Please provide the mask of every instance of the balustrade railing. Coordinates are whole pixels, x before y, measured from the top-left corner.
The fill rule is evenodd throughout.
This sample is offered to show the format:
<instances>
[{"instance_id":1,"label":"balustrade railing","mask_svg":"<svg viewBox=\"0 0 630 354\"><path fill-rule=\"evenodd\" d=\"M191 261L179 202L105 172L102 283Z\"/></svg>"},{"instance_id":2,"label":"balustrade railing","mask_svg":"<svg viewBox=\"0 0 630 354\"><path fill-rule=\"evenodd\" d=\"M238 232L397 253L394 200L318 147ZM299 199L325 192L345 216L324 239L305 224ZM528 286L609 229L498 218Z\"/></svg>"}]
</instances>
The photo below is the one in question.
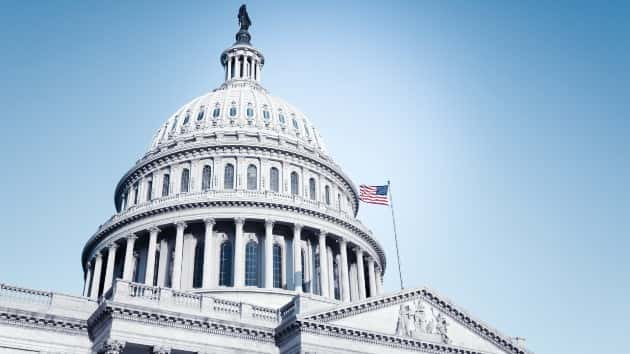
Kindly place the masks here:
<instances>
[{"instance_id":1,"label":"balustrade railing","mask_svg":"<svg viewBox=\"0 0 630 354\"><path fill-rule=\"evenodd\" d=\"M49 292L31 289L17 287L5 284L0 284L0 301L18 302L30 304L34 304L48 306L50 305L52 301L53 293Z\"/></svg>"},{"instance_id":2,"label":"balustrade railing","mask_svg":"<svg viewBox=\"0 0 630 354\"><path fill-rule=\"evenodd\" d=\"M122 303L129 301L146 306L158 306L165 309L171 309L179 311L197 313L208 315L213 313L219 316L227 316L230 318L239 317L246 320L248 319L260 321L277 323L288 316L282 316L282 309L276 309L213 297L205 295L170 289L150 286L117 279L111 290L111 296L106 299Z\"/></svg>"}]
</instances>

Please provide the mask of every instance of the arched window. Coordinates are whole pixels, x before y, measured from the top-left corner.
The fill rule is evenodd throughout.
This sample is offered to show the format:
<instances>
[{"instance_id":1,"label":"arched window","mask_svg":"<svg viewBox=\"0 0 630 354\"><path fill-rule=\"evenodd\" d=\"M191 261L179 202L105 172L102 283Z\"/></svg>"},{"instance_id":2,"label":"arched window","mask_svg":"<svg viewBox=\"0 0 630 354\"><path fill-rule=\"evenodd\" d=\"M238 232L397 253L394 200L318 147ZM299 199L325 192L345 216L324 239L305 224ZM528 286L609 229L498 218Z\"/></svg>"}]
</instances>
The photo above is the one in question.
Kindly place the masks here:
<instances>
[{"instance_id":1,"label":"arched window","mask_svg":"<svg viewBox=\"0 0 630 354\"><path fill-rule=\"evenodd\" d=\"M186 112L185 119L184 117L183 125L187 125L189 123L190 117L190 112Z\"/></svg>"},{"instance_id":2,"label":"arched window","mask_svg":"<svg viewBox=\"0 0 630 354\"><path fill-rule=\"evenodd\" d=\"M338 256L334 257L333 258L333 280L334 294L334 298L339 300L341 298L340 287L340 276L339 263Z\"/></svg>"},{"instance_id":3,"label":"arched window","mask_svg":"<svg viewBox=\"0 0 630 354\"><path fill-rule=\"evenodd\" d=\"M134 201L134 205L136 205L138 204L139 190L139 183L137 182L133 184Z\"/></svg>"},{"instance_id":4,"label":"arched window","mask_svg":"<svg viewBox=\"0 0 630 354\"><path fill-rule=\"evenodd\" d=\"M200 107L200 109L197 116L197 121L199 121L203 120L205 112L205 108L204 107Z\"/></svg>"},{"instance_id":5,"label":"arched window","mask_svg":"<svg viewBox=\"0 0 630 354\"><path fill-rule=\"evenodd\" d=\"M284 115L282 111L280 110L278 114L278 118L279 122L281 125L285 125L286 124L286 120Z\"/></svg>"},{"instance_id":6,"label":"arched window","mask_svg":"<svg viewBox=\"0 0 630 354\"><path fill-rule=\"evenodd\" d=\"M221 110L219 106L216 106L213 111L212 116L214 120L218 119L220 115L220 112Z\"/></svg>"},{"instance_id":7,"label":"arched window","mask_svg":"<svg viewBox=\"0 0 630 354\"><path fill-rule=\"evenodd\" d=\"M280 245L276 244L273 247L273 284L274 288L282 288L282 250Z\"/></svg>"},{"instance_id":8,"label":"arched window","mask_svg":"<svg viewBox=\"0 0 630 354\"><path fill-rule=\"evenodd\" d=\"M178 122L178 118L179 117L175 116L171 129L171 132L174 132L176 128Z\"/></svg>"},{"instance_id":9,"label":"arched window","mask_svg":"<svg viewBox=\"0 0 630 354\"><path fill-rule=\"evenodd\" d=\"M270 119L270 112L266 109L264 109L263 112L263 118L265 121L269 121Z\"/></svg>"},{"instance_id":10,"label":"arched window","mask_svg":"<svg viewBox=\"0 0 630 354\"><path fill-rule=\"evenodd\" d=\"M211 176L212 178L211 171L211 166L207 165L205 165L202 171L202 190L205 191L209 190L211 187Z\"/></svg>"},{"instance_id":11,"label":"arched window","mask_svg":"<svg viewBox=\"0 0 630 354\"><path fill-rule=\"evenodd\" d=\"M220 253L220 260L219 283L220 286L232 286L232 280L233 258L233 252L232 245L229 241L225 241L221 244Z\"/></svg>"},{"instance_id":12,"label":"arched window","mask_svg":"<svg viewBox=\"0 0 630 354\"><path fill-rule=\"evenodd\" d=\"M292 118L292 122L293 126L294 129L299 130L299 125L298 121L294 118Z\"/></svg>"},{"instance_id":13,"label":"arched window","mask_svg":"<svg viewBox=\"0 0 630 354\"><path fill-rule=\"evenodd\" d=\"M153 181L152 179L147 181L146 199L146 201L150 201L152 200L153 186Z\"/></svg>"},{"instance_id":14,"label":"arched window","mask_svg":"<svg viewBox=\"0 0 630 354\"><path fill-rule=\"evenodd\" d=\"M228 163L225 167L224 174L224 189L234 189L234 165Z\"/></svg>"},{"instance_id":15,"label":"arched window","mask_svg":"<svg viewBox=\"0 0 630 354\"><path fill-rule=\"evenodd\" d=\"M247 189L250 190L257 190L257 167L254 165L249 165L247 169Z\"/></svg>"},{"instance_id":16,"label":"arched window","mask_svg":"<svg viewBox=\"0 0 630 354\"><path fill-rule=\"evenodd\" d=\"M246 115L248 120L252 120L254 116L254 110L251 104L251 103L247 105L246 111Z\"/></svg>"},{"instance_id":17,"label":"arched window","mask_svg":"<svg viewBox=\"0 0 630 354\"><path fill-rule=\"evenodd\" d=\"M236 102L232 102L232 104L229 110L229 116L233 118L236 117L237 113L237 111Z\"/></svg>"},{"instance_id":18,"label":"arched window","mask_svg":"<svg viewBox=\"0 0 630 354\"><path fill-rule=\"evenodd\" d=\"M325 201L327 205L330 205L331 201L330 200L330 188L327 184L325 187Z\"/></svg>"},{"instance_id":19,"label":"arched window","mask_svg":"<svg viewBox=\"0 0 630 354\"><path fill-rule=\"evenodd\" d=\"M309 129L308 128L308 124L307 126L306 121L303 121L304 130L307 137L310 137Z\"/></svg>"},{"instance_id":20,"label":"arched window","mask_svg":"<svg viewBox=\"0 0 630 354\"><path fill-rule=\"evenodd\" d=\"M245 286L258 286L258 247L257 243L253 241L249 241L246 246L246 253Z\"/></svg>"},{"instance_id":21,"label":"arched window","mask_svg":"<svg viewBox=\"0 0 630 354\"><path fill-rule=\"evenodd\" d=\"M316 184L315 179L311 177L309 180L309 196L311 200L315 200L316 198Z\"/></svg>"},{"instance_id":22,"label":"arched window","mask_svg":"<svg viewBox=\"0 0 630 354\"><path fill-rule=\"evenodd\" d=\"M163 176L162 195L163 197L169 195L170 183L170 174L164 174Z\"/></svg>"},{"instance_id":23,"label":"arched window","mask_svg":"<svg viewBox=\"0 0 630 354\"><path fill-rule=\"evenodd\" d=\"M297 173L296 172L292 172L290 176L291 186L291 194L294 195L298 195L299 193L299 177Z\"/></svg>"},{"instance_id":24,"label":"arched window","mask_svg":"<svg viewBox=\"0 0 630 354\"><path fill-rule=\"evenodd\" d=\"M184 168L182 171L180 187L180 191L181 193L185 193L189 192L190 180L190 171L188 168Z\"/></svg>"},{"instance_id":25,"label":"arched window","mask_svg":"<svg viewBox=\"0 0 630 354\"><path fill-rule=\"evenodd\" d=\"M341 196L338 192L337 197L337 208L340 209L341 209Z\"/></svg>"},{"instance_id":26,"label":"arched window","mask_svg":"<svg viewBox=\"0 0 630 354\"><path fill-rule=\"evenodd\" d=\"M270 172L270 187L271 191L275 192L279 192L280 187L279 174L279 170L275 167L271 167Z\"/></svg>"}]
</instances>

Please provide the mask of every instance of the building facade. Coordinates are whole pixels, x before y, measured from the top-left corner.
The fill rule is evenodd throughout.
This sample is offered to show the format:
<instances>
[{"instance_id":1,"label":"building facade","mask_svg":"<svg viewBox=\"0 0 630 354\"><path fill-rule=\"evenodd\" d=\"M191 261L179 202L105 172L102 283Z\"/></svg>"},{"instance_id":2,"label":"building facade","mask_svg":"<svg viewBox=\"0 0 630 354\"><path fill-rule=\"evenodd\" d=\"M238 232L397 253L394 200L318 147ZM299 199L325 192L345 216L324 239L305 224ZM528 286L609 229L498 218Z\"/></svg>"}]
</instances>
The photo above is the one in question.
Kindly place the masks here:
<instances>
[{"instance_id":1,"label":"building facade","mask_svg":"<svg viewBox=\"0 0 630 354\"><path fill-rule=\"evenodd\" d=\"M115 189L115 214L99 227L86 243L81 257L85 277L83 295L73 296L0 285L0 352L93 353L391 353L414 351L436 353L529 353L519 340L499 334L427 287L383 295L382 278L387 265L384 251L370 230L356 218L359 206L357 188L330 156L315 125L294 106L270 94L261 84L265 57L251 43L249 16L243 6L239 13L240 27L235 43L219 56L226 80L216 89L191 101L175 112L156 132L149 150L121 179Z\"/></svg>"}]
</instances>

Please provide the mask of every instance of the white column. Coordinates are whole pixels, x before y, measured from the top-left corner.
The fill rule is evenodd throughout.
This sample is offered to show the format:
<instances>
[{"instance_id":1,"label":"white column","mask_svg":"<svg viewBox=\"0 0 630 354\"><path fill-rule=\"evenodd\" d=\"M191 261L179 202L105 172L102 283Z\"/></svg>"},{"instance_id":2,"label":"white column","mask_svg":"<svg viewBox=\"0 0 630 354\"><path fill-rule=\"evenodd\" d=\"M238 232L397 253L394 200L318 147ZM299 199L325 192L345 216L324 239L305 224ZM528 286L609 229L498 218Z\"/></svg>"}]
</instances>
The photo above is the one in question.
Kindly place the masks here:
<instances>
[{"instance_id":1,"label":"white column","mask_svg":"<svg viewBox=\"0 0 630 354\"><path fill-rule=\"evenodd\" d=\"M350 290L349 273L347 253L347 241L342 238L339 243L340 247L341 264L340 265L341 269L340 274L340 284L342 297L342 301L346 302L350 302Z\"/></svg>"},{"instance_id":2,"label":"white column","mask_svg":"<svg viewBox=\"0 0 630 354\"><path fill-rule=\"evenodd\" d=\"M362 300L366 298L365 274L364 268L363 251L359 246L354 249L357 260L357 275L359 291L358 294L360 299Z\"/></svg>"},{"instance_id":3,"label":"white column","mask_svg":"<svg viewBox=\"0 0 630 354\"><path fill-rule=\"evenodd\" d=\"M214 242L213 229L216 221L212 218L204 218L205 226L204 253L203 266L203 274L202 287L205 289L216 287L217 284L212 284L212 270L214 250Z\"/></svg>"},{"instance_id":4,"label":"white column","mask_svg":"<svg viewBox=\"0 0 630 354\"><path fill-rule=\"evenodd\" d=\"M353 301L358 301L359 299L359 293L358 280L357 278L358 276L356 263L349 262L349 269L350 291L350 300Z\"/></svg>"},{"instance_id":5,"label":"white column","mask_svg":"<svg viewBox=\"0 0 630 354\"><path fill-rule=\"evenodd\" d=\"M166 283L167 266L169 258L169 254L168 240L164 237L160 242L160 251L158 269L158 275L157 282L156 286L164 287Z\"/></svg>"},{"instance_id":6,"label":"white column","mask_svg":"<svg viewBox=\"0 0 630 354\"><path fill-rule=\"evenodd\" d=\"M308 237L305 241L306 245L305 250L305 258L302 272L306 288L303 290L307 293L313 293L312 272L312 261L311 257L312 253L312 246Z\"/></svg>"},{"instance_id":7,"label":"white column","mask_svg":"<svg viewBox=\"0 0 630 354\"><path fill-rule=\"evenodd\" d=\"M331 247L327 246L328 264L328 277L329 297L331 298L335 298L334 277L334 254Z\"/></svg>"},{"instance_id":8,"label":"white column","mask_svg":"<svg viewBox=\"0 0 630 354\"><path fill-rule=\"evenodd\" d=\"M287 264L288 266L287 257L287 244L286 240L283 235L282 238L282 251L281 272L281 277L282 279L281 283L281 287L284 289L288 289L287 274Z\"/></svg>"},{"instance_id":9,"label":"white column","mask_svg":"<svg viewBox=\"0 0 630 354\"><path fill-rule=\"evenodd\" d=\"M98 299L100 280L102 264L102 256L100 252L95 253L94 268L92 278L92 284L90 294L90 298L94 299Z\"/></svg>"},{"instance_id":10,"label":"white column","mask_svg":"<svg viewBox=\"0 0 630 354\"><path fill-rule=\"evenodd\" d=\"M320 295L327 297L329 296L328 273L328 261L326 241L326 232L321 230L320 229L319 238L319 252L320 282Z\"/></svg>"},{"instance_id":11,"label":"white column","mask_svg":"<svg viewBox=\"0 0 630 354\"><path fill-rule=\"evenodd\" d=\"M155 257L157 245L157 237L161 229L155 226L150 228L149 244L148 245L147 258L145 276L145 284L151 286L155 285L153 281L155 272Z\"/></svg>"},{"instance_id":12,"label":"white column","mask_svg":"<svg viewBox=\"0 0 630 354\"><path fill-rule=\"evenodd\" d=\"M133 234L127 235L126 244L126 248L124 261L123 274L123 279L127 281L132 281L133 274L134 258L134 247L137 236Z\"/></svg>"},{"instance_id":13,"label":"white column","mask_svg":"<svg viewBox=\"0 0 630 354\"><path fill-rule=\"evenodd\" d=\"M116 251L119 246L115 243L111 243L108 247L108 255L104 282L103 291L104 292L108 291L112 284L114 275L114 270Z\"/></svg>"},{"instance_id":14,"label":"white column","mask_svg":"<svg viewBox=\"0 0 630 354\"><path fill-rule=\"evenodd\" d=\"M174 254L173 261L173 272L172 277L171 288L176 289L181 289L182 260L183 256L183 235L184 231L187 226L188 225L184 222L181 221L176 223L176 234Z\"/></svg>"},{"instance_id":15,"label":"white column","mask_svg":"<svg viewBox=\"0 0 630 354\"><path fill-rule=\"evenodd\" d=\"M383 291L382 288L382 275L380 269L377 269L376 272L376 283L375 281L376 287L376 293L379 295L381 295Z\"/></svg>"},{"instance_id":16,"label":"white column","mask_svg":"<svg viewBox=\"0 0 630 354\"><path fill-rule=\"evenodd\" d=\"M193 288L194 274L194 264L196 248L196 244L197 240L192 234L185 234L184 237L183 249L182 266L182 273L181 277L180 288L186 290Z\"/></svg>"},{"instance_id":17,"label":"white column","mask_svg":"<svg viewBox=\"0 0 630 354\"><path fill-rule=\"evenodd\" d=\"M376 288L376 281L375 266L375 262L373 258L369 257L368 257L367 261L368 267L369 285L370 293L370 297L373 297L377 295Z\"/></svg>"},{"instance_id":18,"label":"white column","mask_svg":"<svg viewBox=\"0 0 630 354\"><path fill-rule=\"evenodd\" d=\"M89 293L88 293L91 280L92 268L92 263L90 262L88 262L86 266L86 270L84 286L83 293L82 293L84 297L90 296L89 295Z\"/></svg>"},{"instance_id":19,"label":"white column","mask_svg":"<svg viewBox=\"0 0 630 354\"><path fill-rule=\"evenodd\" d=\"M245 273L245 256L244 258L245 248L243 230L245 219L243 218L235 218L235 236L234 259L234 287L244 287Z\"/></svg>"},{"instance_id":20,"label":"white column","mask_svg":"<svg viewBox=\"0 0 630 354\"><path fill-rule=\"evenodd\" d=\"M273 281L273 232L274 220L266 219L265 222L265 278L265 287L269 289L274 288Z\"/></svg>"},{"instance_id":21,"label":"white column","mask_svg":"<svg viewBox=\"0 0 630 354\"><path fill-rule=\"evenodd\" d=\"M301 252L301 234L302 224L294 224L294 235L292 245L293 243L293 266L294 290L300 293L303 291L302 286L302 275Z\"/></svg>"}]
</instances>

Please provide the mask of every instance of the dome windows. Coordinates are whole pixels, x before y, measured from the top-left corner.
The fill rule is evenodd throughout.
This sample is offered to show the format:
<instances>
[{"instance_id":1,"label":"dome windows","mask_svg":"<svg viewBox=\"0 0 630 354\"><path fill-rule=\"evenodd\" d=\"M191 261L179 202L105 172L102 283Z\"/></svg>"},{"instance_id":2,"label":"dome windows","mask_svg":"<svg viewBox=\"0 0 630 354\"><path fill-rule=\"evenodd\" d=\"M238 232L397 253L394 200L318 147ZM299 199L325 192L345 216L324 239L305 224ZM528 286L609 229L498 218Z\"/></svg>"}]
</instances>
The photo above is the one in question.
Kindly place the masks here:
<instances>
[{"instance_id":1,"label":"dome windows","mask_svg":"<svg viewBox=\"0 0 630 354\"><path fill-rule=\"evenodd\" d=\"M183 121L183 125L187 125L189 123L190 119L190 111L187 111Z\"/></svg>"},{"instance_id":2,"label":"dome windows","mask_svg":"<svg viewBox=\"0 0 630 354\"><path fill-rule=\"evenodd\" d=\"M257 190L257 167L253 164L248 166L247 171L247 189L250 190Z\"/></svg>"},{"instance_id":3,"label":"dome windows","mask_svg":"<svg viewBox=\"0 0 630 354\"><path fill-rule=\"evenodd\" d=\"M245 277L245 286L258 286L258 244L252 240L247 243L246 248L246 254Z\"/></svg>"},{"instance_id":4,"label":"dome windows","mask_svg":"<svg viewBox=\"0 0 630 354\"><path fill-rule=\"evenodd\" d=\"M197 115L197 121L200 121L204 119L205 111L205 107L201 106L199 111Z\"/></svg>"},{"instance_id":5,"label":"dome windows","mask_svg":"<svg viewBox=\"0 0 630 354\"><path fill-rule=\"evenodd\" d=\"M264 122L269 122L270 120L270 113L267 106L266 105L262 107L264 108L263 109L262 113L263 115L263 119L266 121Z\"/></svg>"},{"instance_id":6,"label":"dome windows","mask_svg":"<svg viewBox=\"0 0 630 354\"><path fill-rule=\"evenodd\" d=\"M279 110L278 115L278 120L280 124L284 126L286 123L285 115L284 114L282 110Z\"/></svg>"},{"instance_id":7,"label":"dome windows","mask_svg":"<svg viewBox=\"0 0 630 354\"><path fill-rule=\"evenodd\" d=\"M280 189L279 172L278 168L274 167L271 167L270 172L270 188L272 192L279 192Z\"/></svg>"},{"instance_id":8,"label":"dome windows","mask_svg":"<svg viewBox=\"0 0 630 354\"><path fill-rule=\"evenodd\" d=\"M254 111L253 107L251 103L248 103L246 110L246 113L247 119L251 121L254 117Z\"/></svg>"},{"instance_id":9,"label":"dome windows","mask_svg":"<svg viewBox=\"0 0 630 354\"><path fill-rule=\"evenodd\" d=\"M213 120L215 120L216 121L219 117L221 112L220 105L217 104L214 109L212 114Z\"/></svg>"},{"instance_id":10,"label":"dome windows","mask_svg":"<svg viewBox=\"0 0 630 354\"><path fill-rule=\"evenodd\" d=\"M234 165L230 164L226 164L228 165L225 165L224 174L224 189L234 189Z\"/></svg>"},{"instance_id":11,"label":"dome windows","mask_svg":"<svg viewBox=\"0 0 630 354\"><path fill-rule=\"evenodd\" d=\"M233 101L229 109L229 114L230 118L235 118L237 116L238 110L236 104L237 103Z\"/></svg>"},{"instance_id":12,"label":"dome windows","mask_svg":"<svg viewBox=\"0 0 630 354\"><path fill-rule=\"evenodd\" d=\"M292 172L290 175L291 195L298 195L299 193L299 177L297 173L296 172Z\"/></svg>"},{"instance_id":13,"label":"dome windows","mask_svg":"<svg viewBox=\"0 0 630 354\"><path fill-rule=\"evenodd\" d=\"M220 251L220 259L219 282L219 286L232 286L233 284L232 280L233 256L233 250L231 242L228 239L221 244Z\"/></svg>"},{"instance_id":14,"label":"dome windows","mask_svg":"<svg viewBox=\"0 0 630 354\"><path fill-rule=\"evenodd\" d=\"M178 116L175 116L171 127L170 133L173 133L175 130L177 126L178 120Z\"/></svg>"},{"instance_id":15,"label":"dome windows","mask_svg":"<svg viewBox=\"0 0 630 354\"><path fill-rule=\"evenodd\" d=\"M295 116L295 114L293 114L291 115L292 119L292 123L293 127L295 130L299 130L299 124Z\"/></svg>"}]
</instances>

